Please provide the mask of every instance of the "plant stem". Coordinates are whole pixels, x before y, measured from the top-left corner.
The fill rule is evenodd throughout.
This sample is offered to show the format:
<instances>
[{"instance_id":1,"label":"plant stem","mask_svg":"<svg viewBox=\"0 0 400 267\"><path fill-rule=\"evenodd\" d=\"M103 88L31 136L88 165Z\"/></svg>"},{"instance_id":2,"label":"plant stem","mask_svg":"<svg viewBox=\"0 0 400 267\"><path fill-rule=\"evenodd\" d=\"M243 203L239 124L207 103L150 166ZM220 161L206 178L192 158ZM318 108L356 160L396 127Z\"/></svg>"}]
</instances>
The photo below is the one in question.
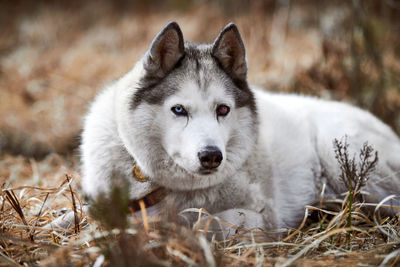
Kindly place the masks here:
<instances>
[{"instance_id":1,"label":"plant stem","mask_svg":"<svg viewBox=\"0 0 400 267\"><path fill-rule=\"evenodd\" d=\"M352 218L351 216L352 212L353 196L353 192L352 188L350 188L349 193L349 203L348 216L348 220L347 227L350 228L351 228L352 224ZM351 229L350 231L349 229L347 238L348 242L348 249L350 249L350 243L351 233Z\"/></svg>"}]
</instances>

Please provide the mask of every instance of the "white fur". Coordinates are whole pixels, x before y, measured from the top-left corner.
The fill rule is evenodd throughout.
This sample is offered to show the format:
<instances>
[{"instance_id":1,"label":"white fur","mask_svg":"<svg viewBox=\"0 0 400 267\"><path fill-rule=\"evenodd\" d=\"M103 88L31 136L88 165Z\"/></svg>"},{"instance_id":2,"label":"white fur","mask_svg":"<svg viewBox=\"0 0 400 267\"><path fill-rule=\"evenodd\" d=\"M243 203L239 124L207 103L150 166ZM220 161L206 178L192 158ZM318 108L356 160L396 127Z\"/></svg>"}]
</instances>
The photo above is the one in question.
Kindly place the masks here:
<instances>
[{"instance_id":1,"label":"white fur","mask_svg":"<svg viewBox=\"0 0 400 267\"><path fill-rule=\"evenodd\" d=\"M340 170L335 158L332 140L347 135L351 153L357 152L367 140L379 153L379 165L374 175L369 181L366 190L371 193L370 201L379 201L389 194L400 192L400 140L389 127L367 112L343 103L332 102L304 96L268 93L258 89L254 90L258 113L258 133L254 133L251 127L255 116L248 107L236 108L234 100L216 80L206 88L201 88L189 79L183 81L177 93L167 98L163 105L140 104L133 112L129 106L136 91L137 83L144 72L141 60L129 73L107 88L95 99L85 120L82 145L83 179L82 186L85 193L94 198L108 193L112 183L120 177L131 182L131 198L138 199L160 185L172 190L166 200L174 203L178 208L203 207L213 213L219 214L231 222L254 227L269 228L286 226L296 227L304 215L304 207L318 200L318 192L323 184L327 184L327 193L336 195L346 191L339 179ZM198 165L197 152L206 145L215 145L221 149L224 159L217 173L207 176L197 174ZM131 168L135 161L150 179L149 183L137 183L131 176ZM227 117L217 120L213 112L219 103L230 105L231 111ZM177 103L188 107L189 119L175 116L169 109ZM241 141L233 151L229 141L232 135L241 136ZM162 160L154 161L155 156L160 156ZM243 213L248 221L243 222Z\"/></svg>"},{"instance_id":2,"label":"white fur","mask_svg":"<svg viewBox=\"0 0 400 267\"><path fill-rule=\"evenodd\" d=\"M221 151L224 158L226 157L225 146L229 138L229 124L226 119L216 120L214 111L218 103L226 103L233 107L233 102L231 99L228 104L223 96L213 95L213 99L210 99L210 95L205 91L201 91L193 81L188 81L190 82L182 84L183 90L167 99L164 105L163 113L167 114L164 118L163 122L169 126L173 125L173 127L164 127L167 129L162 142L167 153L174 158L175 162L182 167L194 173L201 167L200 162L196 154L207 146L217 146ZM170 107L179 104L185 106L190 115L188 121L186 117L177 117L170 111ZM224 160L223 162L219 168L223 168ZM211 85L211 89L215 86Z\"/></svg>"}]
</instances>

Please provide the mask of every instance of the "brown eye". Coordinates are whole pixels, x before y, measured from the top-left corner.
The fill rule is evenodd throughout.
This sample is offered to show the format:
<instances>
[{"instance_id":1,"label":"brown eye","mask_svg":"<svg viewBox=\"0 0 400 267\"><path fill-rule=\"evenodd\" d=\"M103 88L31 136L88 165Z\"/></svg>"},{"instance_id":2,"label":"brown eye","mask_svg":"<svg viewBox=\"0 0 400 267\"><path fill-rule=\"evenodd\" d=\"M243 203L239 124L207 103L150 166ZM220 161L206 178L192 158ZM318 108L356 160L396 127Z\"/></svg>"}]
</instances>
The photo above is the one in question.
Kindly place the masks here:
<instances>
[{"instance_id":1,"label":"brown eye","mask_svg":"<svg viewBox=\"0 0 400 267\"><path fill-rule=\"evenodd\" d=\"M223 105L219 105L216 110L217 117L218 116L225 116L229 113L230 109L228 106L221 104Z\"/></svg>"}]
</instances>

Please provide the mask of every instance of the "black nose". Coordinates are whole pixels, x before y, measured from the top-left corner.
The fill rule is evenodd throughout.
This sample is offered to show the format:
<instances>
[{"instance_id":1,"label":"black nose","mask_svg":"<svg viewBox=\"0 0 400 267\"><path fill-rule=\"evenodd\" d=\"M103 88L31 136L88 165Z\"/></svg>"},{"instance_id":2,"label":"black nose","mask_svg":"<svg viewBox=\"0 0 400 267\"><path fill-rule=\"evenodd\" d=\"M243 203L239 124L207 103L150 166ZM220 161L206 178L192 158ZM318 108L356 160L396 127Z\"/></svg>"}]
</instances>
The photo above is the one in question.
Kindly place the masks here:
<instances>
[{"instance_id":1,"label":"black nose","mask_svg":"<svg viewBox=\"0 0 400 267\"><path fill-rule=\"evenodd\" d=\"M212 169L216 168L221 164L223 157L221 152L218 147L212 146L206 146L205 149L198 153L198 157L201 163L202 167L203 167L207 169Z\"/></svg>"}]
</instances>

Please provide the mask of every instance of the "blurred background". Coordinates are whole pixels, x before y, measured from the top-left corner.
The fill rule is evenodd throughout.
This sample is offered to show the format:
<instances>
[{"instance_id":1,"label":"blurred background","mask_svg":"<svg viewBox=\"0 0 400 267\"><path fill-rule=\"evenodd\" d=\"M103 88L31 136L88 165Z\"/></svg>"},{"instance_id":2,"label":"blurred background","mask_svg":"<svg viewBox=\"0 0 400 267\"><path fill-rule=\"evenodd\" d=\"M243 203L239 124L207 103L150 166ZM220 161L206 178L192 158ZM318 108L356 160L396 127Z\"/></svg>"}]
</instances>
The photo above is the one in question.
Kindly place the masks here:
<instances>
[{"instance_id":1,"label":"blurred background","mask_svg":"<svg viewBox=\"0 0 400 267\"><path fill-rule=\"evenodd\" d=\"M246 45L249 67L249 81L272 91L310 94L325 98L349 102L369 110L391 126L396 132L400 134L400 0L355 0L351 1L307 0L294 1L286 0L249 0L239 1L229 0L207 1L192 0L114 1L25 1L0 1L0 155L11 154L41 159L53 151L62 156L75 154L74 149L78 146L83 117L91 100L104 85L118 78L128 71L147 49L152 39L169 20L175 20L181 26L185 39L195 42L212 42L224 25L231 21L237 24Z\"/></svg>"}]
</instances>

